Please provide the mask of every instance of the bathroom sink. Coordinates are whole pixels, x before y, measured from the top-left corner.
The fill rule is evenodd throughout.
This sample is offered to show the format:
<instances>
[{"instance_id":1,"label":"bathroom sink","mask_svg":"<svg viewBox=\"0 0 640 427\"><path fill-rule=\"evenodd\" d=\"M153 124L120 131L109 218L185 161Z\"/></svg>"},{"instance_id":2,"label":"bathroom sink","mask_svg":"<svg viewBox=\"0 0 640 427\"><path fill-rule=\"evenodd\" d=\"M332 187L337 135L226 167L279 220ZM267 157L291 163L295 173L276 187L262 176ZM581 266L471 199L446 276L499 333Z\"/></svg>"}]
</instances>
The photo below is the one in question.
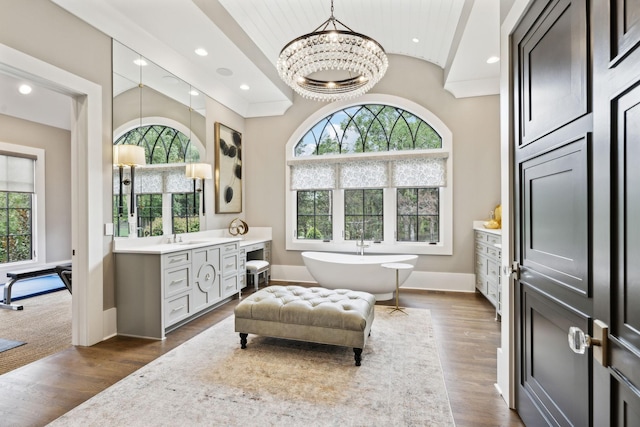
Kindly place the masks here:
<instances>
[{"instance_id":1,"label":"bathroom sink","mask_svg":"<svg viewBox=\"0 0 640 427\"><path fill-rule=\"evenodd\" d=\"M192 245L203 244L212 243L208 240L191 240L187 241L184 241L176 243L179 245L186 245L184 246Z\"/></svg>"}]
</instances>

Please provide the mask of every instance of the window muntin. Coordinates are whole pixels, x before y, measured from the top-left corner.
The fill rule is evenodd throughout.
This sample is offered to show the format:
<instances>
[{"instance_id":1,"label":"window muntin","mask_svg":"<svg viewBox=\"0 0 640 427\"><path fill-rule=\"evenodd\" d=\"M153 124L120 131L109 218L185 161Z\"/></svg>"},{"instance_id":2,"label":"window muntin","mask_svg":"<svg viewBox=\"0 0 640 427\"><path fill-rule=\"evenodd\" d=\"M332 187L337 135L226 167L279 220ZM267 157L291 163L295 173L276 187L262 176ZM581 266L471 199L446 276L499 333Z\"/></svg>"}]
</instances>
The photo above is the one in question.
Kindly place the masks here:
<instances>
[{"instance_id":1,"label":"window muntin","mask_svg":"<svg viewBox=\"0 0 640 427\"><path fill-rule=\"evenodd\" d=\"M174 193L171 198L172 208L172 233L176 234L181 233L196 232L200 230L200 219L199 215L200 209L200 201L199 197L194 198L193 193Z\"/></svg>"},{"instance_id":2,"label":"window muntin","mask_svg":"<svg viewBox=\"0 0 640 427\"><path fill-rule=\"evenodd\" d=\"M161 125L149 125L138 127L127 132L117 139L113 145L125 144L129 144L141 146L145 148L145 152L147 164L157 164L182 163L190 161L195 162L199 160L200 155L197 149L193 146L189 137L180 131L169 126Z\"/></svg>"},{"instance_id":3,"label":"window muntin","mask_svg":"<svg viewBox=\"0 0 640 427\"><path fill-rule=\"evenodd\" d=\"M297 191L297 231L296 235L298 239L317 240L330 240L333 238L332 203L332 195L331 191L325 191L307 190L307 191Z\"/></svg>"},{"instance_id":4,"label":"window muntin","mask_svg":"<svg viewBox=\"0 0 640 427\"><path fill-rule=\"evenodd\" d=\"M348 108L335 112L324 118L311 128L299 141L295 146L294 153L295 157L331 154L344 154L425 149L437 149L442 148L442 137L427 123L413 114L400 108L386 105L368 104Z\"/></svg>"},{"instance_id":5,"label":"window muntin","mask_svg":"<svg viewBox=\"0 0 640 427\"><path fill-rule=\"evenodd\" d=\"M136 194L137 203L138 223L138 237L159 236L163 235L162 201L162 194Z\"/></svg>"},{"instance_id":6,"label":"window muntin","mask_svg":"<svg viewBox=\"0 0 640 427\"><path fill-rule=\"evenodd\" d=\"M120 196L116 193L113 197L113 208L114 230L114 236L119 237L127 237L129 234L129 229L127 213L128 199L128 195L125 193L123 193L120 200ZM122 203L122 210L120 207L119 203Z\"/></svg>"},{"instance_id":7,"label":"window muntin","mask_svg":"<svg viewBox=\"0 0 640 427\"><path fill-rule=\"evenodd\" d=\"M344 207L345 217L344 221L345 233L344 240L366 240L379 242L383 240L384 230L384 202L382 189L352 189L348 190L344 190Z\"/></svg>"},{"instance_id":8,"label":"window muntin","mask_svg":"<svg viewBox=\"0 0 640 427\"><path fill-rule=\"evenodd\" d=\"M32 207L33 193L2 191L0 194L0 264L21 261L31 260L33 255L33 239L32 235L33 227L33 216Z\"/></svg>"},{"instance_id":9,"label":"window muntin","mask_svg":"<svg viewBox=\"0 0 640 427\"><path fill-rule=\"evenodd\" d=\"M439 214L440 210L439 203L439 188L398 188L396 202L397 206L397 228L396 230L397 240L401 242L421 242L436 243L440 241L439 232Z\"/></svg>"}]
</instances>

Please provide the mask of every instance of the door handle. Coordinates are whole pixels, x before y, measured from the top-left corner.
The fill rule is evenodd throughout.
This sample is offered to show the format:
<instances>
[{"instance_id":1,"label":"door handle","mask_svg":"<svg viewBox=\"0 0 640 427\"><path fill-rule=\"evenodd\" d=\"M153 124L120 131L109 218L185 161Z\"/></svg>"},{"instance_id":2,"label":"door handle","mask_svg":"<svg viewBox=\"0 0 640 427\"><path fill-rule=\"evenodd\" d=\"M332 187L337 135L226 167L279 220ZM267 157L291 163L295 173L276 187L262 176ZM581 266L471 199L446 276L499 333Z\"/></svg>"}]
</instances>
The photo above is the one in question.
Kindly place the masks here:
<instances>
[{"instance_id":1,"label":"door handle","mask_svg":"<svg viewBox=\"0 0 640 427\"><path fill-rule=\"evenodd\" d=\"M593 356L602 366L607 367L608 365L608 326L603 322L596 319L593 323L594 336L592 338L590 335L586 334L578 327L573 326L569 328L568 339L569 346L574 353L579 354L584 354L587 348L593 348Z\"/></svg>"},{"instance_id":2,"label":"door handle","mask_svg":"<svg viewBox=\"0 0 640 427\"><path fill-rule=\"evenodd\" d=\"M513 261L511 265L512 266L503 266L503 274L507 275L508 274L511 278L515 280L519 280L520 278L520 265L518 261Z\"/></svg>"}]
</instances>

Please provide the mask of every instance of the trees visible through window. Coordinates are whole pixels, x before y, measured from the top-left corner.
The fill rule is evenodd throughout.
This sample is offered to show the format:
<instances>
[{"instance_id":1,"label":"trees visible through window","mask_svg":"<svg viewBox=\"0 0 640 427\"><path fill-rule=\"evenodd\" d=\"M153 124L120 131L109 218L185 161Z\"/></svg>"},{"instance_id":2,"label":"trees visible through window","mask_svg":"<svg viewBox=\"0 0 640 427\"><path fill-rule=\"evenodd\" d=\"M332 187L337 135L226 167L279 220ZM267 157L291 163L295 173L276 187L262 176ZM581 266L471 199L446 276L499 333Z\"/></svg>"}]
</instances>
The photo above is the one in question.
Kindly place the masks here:
<instances>
[{"instance_id":1,"label":"trees visible through window","mask_svg":"<svg viewBox=\"0 0 640 427\"><path fill-rule=\"evenodd\" d=\"M173 127L162 125L146 125L132 129L115 140L114 145L128 144L144 147L147 165L173 164L174 168L173 173L161 168L156 169L139 167L136 171L136 188L142 181L145 185L136 197L137 217L136 221L139 237L162 235L166 233L181 233L199 231L199 200L194 201L198 207L194 210L193 194L188 195L184 193L191 185L191 181L184 177L184 171L177 173L179 164L199 161L201 155L188 136ZM115 236L124 237L129 235L129 214L127 194L122 194L122 208L117 205L121 202L116 194L114 198L113 216L115 225ZM163 230L162 205L164 199L163 193L172 195L172 230ZM124 186L128 193L130 187Z\"/></svg>"},{"instance_id":2,"label":"trees visible through window","mask_svg":"<svg viewBox=\"0 0 640 427\"><path fill-rule=\"evenodd\" d=\"M432 243L439 242L439 192L437 188L403 188L397 190L397 240L408 242L427 242Z\"/></svg>"},{"instance_id":3,"label":"trees visible through window","mask_svg":"<svg viewBox=\"0 0 640 427\"><path fill-rule=\"evenodd\" d=\"M401 98L372 95L370 99L392 99L397 105L367 103L343 108L321 118L300 137L292 138L287 145L287 226L288 230L287 249L304 250L351 250L353 242L361 239L377 244L366 246L376 252L400 253L406 251L423 254L452 254L452 161L451 157L452 135L444 123L423 107ZM429 122L398 105L406 105L428 118ZM321 199L334 202L320 205ZM297 226L292 219L292 214L297 221Z\"/></svg>"},{"instance_id":4,"label":"trees visible through window","mask_svg":"<svg viewBox=\"0 0 640 427\"><path fill-rule=\"evenodd\" d=\"M180 194L172 194L172 233L183 233L199 231L200 227L199 221L200 219L199 215L200 207L199 199L197 196L194 201L193 193L184 193Z\"/></svg>"},{"instance_id":5,"label":"trees visible through window","mask_svg":"<svg viewBox=\"0 0 640 427\"><path fill-rule=\"evenodd\" d=\"M373 104L355 106L338 111L324 118L305 134L295 148L295 157L301 156L392 151L442 148L442 138L428 123L409 112L397 107Z\"/></svg>"},{"instance_id":6,"label":"trees visible through window","mask_svg":"<svg viewBox=\"0 0 640 427\"><path fill-rule=\"evenodd\" d=\"M297 194L297 239L332 240L332 199L330 191L299 191Z\"/></svg>"},{"instance_id":7,"label":"trees visible through window","mask_svg":"<svg viewBox=\"0 0 640 427\"><path fill-rule=\"evenodd\" d=\"M138 223L138 237L159 236L163 235L162 202L162 194L140 194L136 196L137 201Z\"/></svg>"},{"instance_id":8,"label":"trees visible through window","mask_svg":"<svg viewBox=\"0 0 640 427\"><path fill-rule=\"evenodd\" d=\"M33 253L32 225L33 221L32 214L32 193L14 192L0 192L0 263L6 263L29 260L32 259Z\"/></svg>"},{"instance_id":9,"label":"trees visible through window","mask_svg":"<svg viewBox=\"0 0 640 427\"><path fill-rule=\"evenodd\" d=\"M381 241L383 238L384 224L383 207L384 209L383 193L383 189L352 189L344 191L345 229L345 240L358 240Z\"/></svg>"}]
</instances>

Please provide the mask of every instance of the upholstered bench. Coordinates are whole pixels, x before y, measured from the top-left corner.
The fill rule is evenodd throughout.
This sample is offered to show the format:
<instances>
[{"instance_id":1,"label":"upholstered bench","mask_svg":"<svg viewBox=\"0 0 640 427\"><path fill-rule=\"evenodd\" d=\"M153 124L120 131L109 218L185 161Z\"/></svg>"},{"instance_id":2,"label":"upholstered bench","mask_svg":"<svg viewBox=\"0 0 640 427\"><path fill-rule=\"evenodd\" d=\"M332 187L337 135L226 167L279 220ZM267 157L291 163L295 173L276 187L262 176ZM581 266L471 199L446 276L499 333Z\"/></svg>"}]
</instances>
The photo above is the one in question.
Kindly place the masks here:
<instances>
[{"instance_id":1,"label":"upholstered bench","mask_svg":"<svg viewBox=\"0 0 640 427\"><path fill-rule=\"evenodd\" d=\"M248 333L272 337L349 347L353 347L356 366L360 366L362 350L366 343L374 318L375 297L370 293L342 289L332 290L316 287L286 286L274 285L256 292L246 298L235 307L235 331L240 333L241 348L246 349Z\"/></svg>"},{"instance_id":2,"label":"upholstered bench","mask_svg":"<svg viewBox=\"0 0 640 427\"><path fill-rule=\"evenodd\" d=\"M253 282L256 290L258 290L259 286L259 276L264 273L265 281L265 285L268 285L269 281L269 271L270 265L268 261L262 260L251 260L246 262L246 268L247 274L253 278Z\"/></svg>"}]
</instances>

